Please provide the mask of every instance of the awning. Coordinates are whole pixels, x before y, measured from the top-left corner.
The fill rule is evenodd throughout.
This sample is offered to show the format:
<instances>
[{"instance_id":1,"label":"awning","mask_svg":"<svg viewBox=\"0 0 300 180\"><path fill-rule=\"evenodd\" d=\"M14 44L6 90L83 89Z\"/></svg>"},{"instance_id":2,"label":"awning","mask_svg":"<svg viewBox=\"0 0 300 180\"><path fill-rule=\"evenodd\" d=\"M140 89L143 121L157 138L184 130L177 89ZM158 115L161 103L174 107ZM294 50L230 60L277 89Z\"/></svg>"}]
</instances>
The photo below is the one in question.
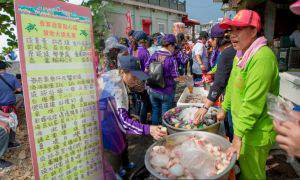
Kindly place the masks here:
<instances>
[{"instance_id":1,"label":"awning","mask_svg":"<svg viewBox=\"0 0 300 180\"><path fill-rule=\"evenodd\" d=\"M151 22L152 24L151 19L142 19L142 24L151 24Z\"/></svg>"},{"instance_id":2,"label":"awning","mask_svg":"<svg viewBox=\"0 0 300 180\"><path fill-rule=\"evenodd\" d=\"M152 21L151 23L151 19L142 19L142 28L144 32L148 35L150 34L150 28Z\"/></svg>"},{"instance_id":3,"label":"awning","mask_svg":"<svg viewBox=\"0 0 300 180\"><path fill-rule=\"evenodd\" d=\"M200 25L200 22L198 20L192 19L188 19L188 16L183 16L182 18L182 22L187 26L191 26Z\"/></svg>"}]
</instances>

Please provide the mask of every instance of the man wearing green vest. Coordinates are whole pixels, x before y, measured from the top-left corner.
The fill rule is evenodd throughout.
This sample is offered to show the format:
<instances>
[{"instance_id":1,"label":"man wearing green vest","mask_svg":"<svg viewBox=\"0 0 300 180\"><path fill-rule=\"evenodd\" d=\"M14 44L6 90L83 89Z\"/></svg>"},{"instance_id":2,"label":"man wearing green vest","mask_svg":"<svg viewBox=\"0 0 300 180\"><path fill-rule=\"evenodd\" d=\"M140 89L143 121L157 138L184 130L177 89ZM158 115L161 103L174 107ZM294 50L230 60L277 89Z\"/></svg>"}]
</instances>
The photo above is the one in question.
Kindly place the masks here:
<instances>
[{"instance_id":1,"label":"man wearing green vest","mask_svg":"<svg viewBox=\"0 0 300 180\"><path fill-rule=\"evenodd\" d=\"M279 76L277 60L272 50L268 47L266 38L260 35L261 28L259 15L255 11L247 10L240 10L233 20L225 19L219 26L225 29L231 28L231 41L235 50L237 50L237 54L234 60L233 67L226 90L225 98L222 107L223 110L219 117L224 116L225 112L231 110L232 114L234 133L234 137L232 145L228 150L228 157L237 152L241 171L240 179L266 179L266 172L265 167L267 158L270 150L275 141L275 134L273 127L272 120L267 113L267 105L266 101L268 92L278 96L279 88Z\"/></svg>"}]
</instances>

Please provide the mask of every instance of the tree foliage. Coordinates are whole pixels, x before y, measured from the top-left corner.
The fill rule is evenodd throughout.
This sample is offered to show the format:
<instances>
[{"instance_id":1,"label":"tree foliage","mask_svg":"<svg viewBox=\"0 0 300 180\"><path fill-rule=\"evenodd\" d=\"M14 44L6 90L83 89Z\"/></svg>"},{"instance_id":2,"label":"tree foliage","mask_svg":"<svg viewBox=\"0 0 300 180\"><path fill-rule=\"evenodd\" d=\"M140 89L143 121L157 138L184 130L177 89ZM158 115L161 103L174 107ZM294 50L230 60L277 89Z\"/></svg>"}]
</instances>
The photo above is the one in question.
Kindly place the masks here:
<instances>
[{"instance_id":1,"label":"tree foliage","mask_svg":"<svg viewBox=\"0 0 300 180\"><path fill-rule=\"evenodd\" d=\"M101 40L102 42L104 38L108 36L109 32L109 26L107 20L107 13L112 7L111 8L111 4L109 1L99 0L90 0L86 2L85 1L82 3L82 7L83 6L90 8L92 12L93 31L94 35L94 42L96 51L99 51L101 48Z\"/></svg>"},{"instance_id":2,"label":"tree foliage","mask_svg":"<svg viewBox=\"0 0 300 180\"><path fill-rule=\"evenodd\" d=\"M0 35L6 35L8 36L7 43L9 47L16 48L17 46L17 41L16 36L14 33L14 29L12 25L15 25L15 21L14 10L13 0L0 0L0 11L2 12L0 18Z\"/></svg>"}]
</instances>

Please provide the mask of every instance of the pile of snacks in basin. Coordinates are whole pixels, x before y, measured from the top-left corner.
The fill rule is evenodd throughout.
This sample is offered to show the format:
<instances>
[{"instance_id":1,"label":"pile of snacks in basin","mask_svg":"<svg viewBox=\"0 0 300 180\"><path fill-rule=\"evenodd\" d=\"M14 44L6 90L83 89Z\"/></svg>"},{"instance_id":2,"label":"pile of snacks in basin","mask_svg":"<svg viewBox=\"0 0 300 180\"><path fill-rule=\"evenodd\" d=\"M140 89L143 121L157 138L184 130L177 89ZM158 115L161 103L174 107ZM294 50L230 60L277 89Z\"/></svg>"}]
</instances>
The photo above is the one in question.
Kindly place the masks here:
<instances>
[{"instance_id":1,"label":"pile of snacks in basin","mask_svg":"<svg viewBox=\"0 0 300 180\"><path fill-rule=\"evenodd\" d=\"M199 107L203 106L206 100L207 94L208 96L208 91L206 90L202 87L191 87L192 89L190 91L190 87L187 87L186 87L182 93L177 103L177 106L180 107L187 107L192 106Z\"/></svg>"},{"instance_id":2,"label":"pile of snacks in basin","mask_svg":"<svg viewBox=\"0 0 300 180\"><path fill-rule=\"evenodd\" d=\"M205 131L215 133L217 134L219 131L220 124L217 120L217 113L218 109L213 107L212 106L202 120L200 120L200 124L198 126L194 125L193 121L194 117L195 114L198 109L197 107L177 107L171 109L165 113L162 119L163 125L167 126L168 133L171 134L178 132L187 131Z\"/></svg>"},{"instance_id":3,"label":"pile of snacks in basin","mask_svg":"<svg viewBox=\"0 0 300 180\"><path fill-rule=\"evenodd\" d=\"M199 102L204 103L206 99L206 96L203 96L195 94L191 94L189 95L188 95L184 101L184 103L197 103Z\"/></svg>"},{"instance_id":4,"label":"pile of snacks in basin","mask_svg":"<svg viewBox=\"0 0 300 180\"><path fill-rule=\"evenodd\" d=\"M164 139L156 142L147 150L145 157L145 165L148 171L154 176L159 179L228 179L229 172L235 164L236 160L236 153L231 157L227 157L225 152L230 146L230 142L221 136L211 133L200 131L191 131L187 132L182 132L170 135Z\"/></svg>"}]
</instances>

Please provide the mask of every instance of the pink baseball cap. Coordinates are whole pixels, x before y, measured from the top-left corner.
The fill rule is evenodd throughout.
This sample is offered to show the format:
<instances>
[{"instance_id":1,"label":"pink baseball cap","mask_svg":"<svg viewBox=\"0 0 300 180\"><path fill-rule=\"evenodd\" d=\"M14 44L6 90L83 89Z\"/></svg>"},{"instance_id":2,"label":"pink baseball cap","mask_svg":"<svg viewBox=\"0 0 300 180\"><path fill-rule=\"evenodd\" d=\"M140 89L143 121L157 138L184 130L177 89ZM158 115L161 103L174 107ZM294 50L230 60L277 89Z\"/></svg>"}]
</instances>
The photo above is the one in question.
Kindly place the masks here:
<instances>
[{"instance_id":1,"label":"pink baseball cap","mask_svg":"<svg viewBox=\"0 0 300 180\"><path fill-rule=\"evenodd\" d=\"M230 18L226 18L220 23L220 27L224 29L228 29L230 26L234 26L241 27L251 26L256 28L258 32L261 30L261 22L259 14L256 12L251 10L243 9L245 10L240 10L232 20L228 19Z\"/></svg>"},{"instance_id":2,"label":"pink baseball cap","mask_svg":"<svg viewBox=\"0 0 300 180\"><path fill-rule=\"evenodd\" d=\"M300 15L300 0L297 1L290 6L290 10L294 13L298 15Z\"/></svg>"}]
</instances>

